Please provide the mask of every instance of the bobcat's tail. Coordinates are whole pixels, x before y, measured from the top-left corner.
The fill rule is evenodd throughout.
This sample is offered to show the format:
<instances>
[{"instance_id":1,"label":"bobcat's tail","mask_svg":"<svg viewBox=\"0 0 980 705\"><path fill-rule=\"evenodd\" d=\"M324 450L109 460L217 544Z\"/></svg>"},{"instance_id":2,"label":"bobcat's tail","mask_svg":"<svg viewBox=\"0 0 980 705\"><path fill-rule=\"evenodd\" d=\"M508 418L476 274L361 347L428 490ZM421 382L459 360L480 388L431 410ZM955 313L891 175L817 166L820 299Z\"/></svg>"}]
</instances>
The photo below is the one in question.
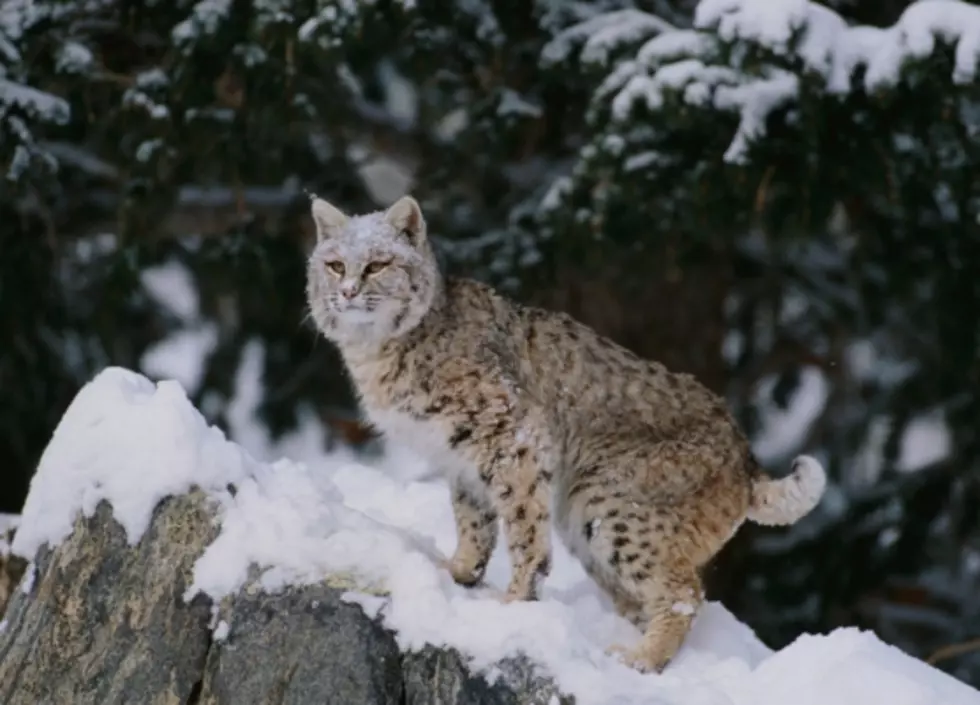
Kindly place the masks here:
<instances>
[{"instance_id":1,"label":"bobcat's tail","mask_svg":"<svg viewBox=\"0 0 980 705\"><path fill-rule=\"evenodd\" d=\"M824 468L815 458L807 455L800 455L794 459L791 473L784 478L776 479L768 477L759 468L753 475L750 506L747 515L748 519L756 523L766 525L786 525L794 523L810 512L819 502L824 492L827 480Z\"/></svg>"}]
</instances>

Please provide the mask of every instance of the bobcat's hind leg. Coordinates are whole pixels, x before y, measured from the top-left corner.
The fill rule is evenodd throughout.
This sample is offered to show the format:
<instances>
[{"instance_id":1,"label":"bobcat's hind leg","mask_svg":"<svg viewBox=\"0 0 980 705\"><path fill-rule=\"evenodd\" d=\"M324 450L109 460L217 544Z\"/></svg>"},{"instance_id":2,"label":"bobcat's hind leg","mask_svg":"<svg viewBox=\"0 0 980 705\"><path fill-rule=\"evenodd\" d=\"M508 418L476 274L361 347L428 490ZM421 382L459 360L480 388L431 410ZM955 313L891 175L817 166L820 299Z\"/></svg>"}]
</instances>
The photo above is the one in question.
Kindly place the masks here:
<instances>
[{"instance_id":1,"label":"bobcat's hind leg","mask_svg":"<svg viewBox=\"0 0 980 705\"><path fill-rule=\"evenodd\" d=\"M660 671L672 660L682 643L704 598L698 573L732 535L744 519L749 500L748 481L719 462L716 451L692 442L668 441L645 446L632 443L616 446L597 438L593 447L583 443L581 469L573 474L561 502L564 537L600 585L613 597L621 614L640 624L644 634L639 644L631 648L615 647L626 662L641 671Z\"/></svg>"},{"instance_id":2,"label":"bobcat's hind leg","mask_svg":"<svg viewBox=\"0 0 980 705\"><path fill-rule=\"evenodd\" d=\"M662 672L679 650L703 601L701 584L696 572L676 567L673 571L662 571L651 576L640 588L646 595L644 602L644 612L650 616L640 643L632 647L614 646L609 651L618 655L624 663L642 672Z\"/></svg>"}]
</instances>

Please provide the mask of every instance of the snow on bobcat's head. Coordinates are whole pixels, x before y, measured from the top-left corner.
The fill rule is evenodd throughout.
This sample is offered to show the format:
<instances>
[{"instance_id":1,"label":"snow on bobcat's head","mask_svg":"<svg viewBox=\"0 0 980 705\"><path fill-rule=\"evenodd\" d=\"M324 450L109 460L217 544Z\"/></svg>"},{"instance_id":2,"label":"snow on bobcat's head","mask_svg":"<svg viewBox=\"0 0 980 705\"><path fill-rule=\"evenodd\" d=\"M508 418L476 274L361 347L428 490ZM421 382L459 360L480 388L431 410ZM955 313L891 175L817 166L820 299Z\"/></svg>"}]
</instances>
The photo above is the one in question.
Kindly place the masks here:
<instances>
[{"instance_id":1,"label":"snow on bobcat's head","mask_svg":"<svg viewBox=\"0 0 980 705\"><path fill-rule=\"evenodd\" d=\"M313 319L324 336L340 344L375 345L408 332L418 324L432 304L438 285L438 270L427 236L425 221L418 203L406 195L385 211L349 217L323 199L313 197L311 209L317 232L317 243L309 258L307 274L307 299Z\"/></svg>"}]
</instances>

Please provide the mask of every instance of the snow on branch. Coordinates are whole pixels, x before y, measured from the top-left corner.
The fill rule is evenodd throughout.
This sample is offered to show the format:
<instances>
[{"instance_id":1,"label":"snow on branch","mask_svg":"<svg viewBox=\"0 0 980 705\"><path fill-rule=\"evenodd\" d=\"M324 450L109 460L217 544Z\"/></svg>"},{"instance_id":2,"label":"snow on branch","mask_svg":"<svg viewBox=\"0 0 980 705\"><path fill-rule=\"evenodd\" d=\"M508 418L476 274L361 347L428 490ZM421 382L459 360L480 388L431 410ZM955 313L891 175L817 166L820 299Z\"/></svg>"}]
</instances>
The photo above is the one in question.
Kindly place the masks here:
<instances>
[{"instance_id":1,"label":"snow on branch","mask_svg":"<svg viewBox=\"0 0 980 705\"><path fill-rule=\"evenodd\" d=\"M0 110L5 114L10 106L17 106L37 119L58 124L66 124L70 117L70 108L66 101L54 95L4 78L0 78Z\"/></svg>"},{"instance_id":2,"label":"snow on branch","mask_svg":"<svg viewBox=\"0 0 980 705\"><path fill-rule=\"evenodd\" d=\"M773 70L768 77L731 87L721 87L715 92L714 103L716 108L724 110L738 111L740 120L736 133L724 156L725 161L737 163L744 161L752 141L765 135L767 117L774 111L792 102L798 93L798 77L786 71Z\"/></svg>"},{"instance_id":3,"label":"snow on branch","mask_svg":"<svg viewBox=\"0 0 980 705\"><path fill-rule=\"evenodd\" d=\"M0 135L0 160L5 170L4 178L9 181L18 182L31 171L32 165L39 165L41 169L50 172L57 168L57 162L53 156L40 147L32 129L36 123L66 124L70 118L70 108L67 102L59 97L5 77L6 72L0 64Z\"/></svg>"},{"instance_id":4,"label":"snow on branch","mask_svg":"<svg viewBox=\"0 0 980 705\"><path fill-rule=\"evenodd\" d=\"M603 65L609 71L592 96L589 119L617 130L636 118L637 107L652 113L664 110L670 97L687 106L738 114L740 124L724 157L727 162L744 163L751 143L764 137L767 120L774 111L797 103L802 73L818 80L809 82L807 89L842 96L856 90L877 91L898 85L909 63L930 57L941 45L955 49L955 62L951 78L957 86L974 82L980 57L980 7L958 0L920 0L908 7L893 27L850 26L829 7L807 0L701 0L696 10L693 29L676 29L658 18L633 9L606 13L562 31L545 48L541 59L545 65L560 62L577 50L583 62ZM762 61L749 68L743 61L751 50L761 50ZM854 80L863 69L862 81ZM622 52L629 45L635 50Z\"/></svg>"},{"instance_id":5,"label":"snow on branch","mask_svg":"<svg viewBox=\"0 0 980 705\"><path fill-rule=\"evenodd\" d=\"M711 35L694 30L675 30L658 35L643 44L637 53L637 60L642 64L648 66L654 66L691 56L707 57L716 55L717 43Z\"/></svg>"},{"instance_id":6,"label":"snow on branch","mask_svg":"<svg viewBox=\"0 0 980 705\"><path fill-rule=\"evenodd\" d=\"M605 64L609 59L612 52L625 46L642 40L650 35L676 30L673 26L658 17L633 9L627 9L602 14L562 31L545 46L542 52L542 63L546 66L558 64L566 60L577 47L581 45L581 60L586 63Z\"/></svg>"},{"instance_id":7,"label":"snow on branch","mask_svg":"<svg viewBox=\"0 0 980 705\"><path fill-rule=\"evenodd\" d=\"M829 92L844 93L851 91L851 79L858 68L865 68L864 87L868 91L897 85L906 63L930 57L940 43L955 46L955 62L952 80L961 85L973 82L980 59L980 8L960 0L921 0L909 6L892 27L882 29L864 26L849 27L841 17L827 7L807 0L702 0L696 10L695 27L712 31L725 43L746 42L761 46L777 54L793 55L801 59L805 67L825 78Z\"/></svg>"},{"instance_id":8,"label":"snow on branch","mask_svg":"<svg viewBox=\"0 0 980 705\"><path fill-rule=\"evenodd\" d=\"M179 47L190 47L196 41L202 37L214 35L231 11L231 0L202 0L195 4L189 16L174 27L171 33L172 39Z\"/></svg>"}]
</instances>

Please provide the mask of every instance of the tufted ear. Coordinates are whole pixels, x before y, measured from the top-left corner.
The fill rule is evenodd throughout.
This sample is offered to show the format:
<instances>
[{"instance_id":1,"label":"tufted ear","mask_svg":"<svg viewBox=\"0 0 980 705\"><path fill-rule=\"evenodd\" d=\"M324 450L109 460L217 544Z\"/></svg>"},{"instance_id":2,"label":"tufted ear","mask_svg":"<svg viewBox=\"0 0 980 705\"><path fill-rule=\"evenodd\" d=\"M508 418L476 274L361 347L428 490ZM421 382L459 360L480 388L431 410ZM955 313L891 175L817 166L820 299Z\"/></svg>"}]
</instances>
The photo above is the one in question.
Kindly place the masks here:
<instances>
[{"instance_id":1,"label":"tufted ear","mask_svg":"<svg viewBox=\"0 0 980 705\"><path fill-rule=\"evenodd\" d=\"M328 237L337 230L343 227L348 222L348 216L326 201L318 197L312 197L311 210L317 231L317 240L320 241Z\"/></svg>"},{"instance_id":2,"label":"tufted ear","mask_svg":"<svg viewBox=\"0 0 980 705\"><path fill-rule=\"evenodd\" d=\"M416 200L410 196L404 196L391 206L384 215L384 219L397 230L405 235L413 245L417 245L425 238L425 223L420 206Z\"/></svg>"}]
</instances>

